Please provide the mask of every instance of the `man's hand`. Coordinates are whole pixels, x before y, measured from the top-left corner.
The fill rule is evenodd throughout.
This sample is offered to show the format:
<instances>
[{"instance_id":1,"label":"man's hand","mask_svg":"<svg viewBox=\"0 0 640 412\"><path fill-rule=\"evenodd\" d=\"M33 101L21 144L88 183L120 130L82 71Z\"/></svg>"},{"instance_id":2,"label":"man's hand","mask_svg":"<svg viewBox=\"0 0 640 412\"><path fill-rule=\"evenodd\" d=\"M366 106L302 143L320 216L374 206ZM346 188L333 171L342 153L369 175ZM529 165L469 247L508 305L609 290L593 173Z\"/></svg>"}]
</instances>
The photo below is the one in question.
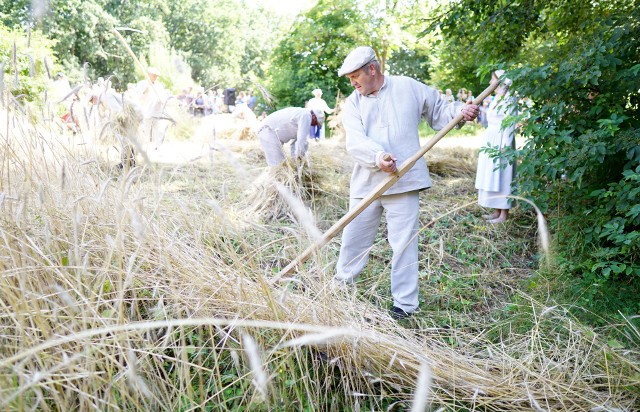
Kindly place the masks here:
<instances>
[{"instance_id":1,"label":"man's hand","mask_svg":"<svg viewBox=\"0 0 640 412\"><path fill-rule=\"evenodd\" d=\"M383 171L389 173L395 173L397 170L396 158L392 155L388 153L382 153L379 157L377 163L379 168Z\"/></svg>"},{"instance_id":2,"label":"man's hand","mask_svg":"<svg viewBox=\"0 0 640 412\"><path fill-rule=\"evenodd\" d=\"M472 121L476 119L479 113L479 106L471 103L472 102L468 102L463 108L462 110L463 118L465 121Z\"/></svg>"}]
</instances>

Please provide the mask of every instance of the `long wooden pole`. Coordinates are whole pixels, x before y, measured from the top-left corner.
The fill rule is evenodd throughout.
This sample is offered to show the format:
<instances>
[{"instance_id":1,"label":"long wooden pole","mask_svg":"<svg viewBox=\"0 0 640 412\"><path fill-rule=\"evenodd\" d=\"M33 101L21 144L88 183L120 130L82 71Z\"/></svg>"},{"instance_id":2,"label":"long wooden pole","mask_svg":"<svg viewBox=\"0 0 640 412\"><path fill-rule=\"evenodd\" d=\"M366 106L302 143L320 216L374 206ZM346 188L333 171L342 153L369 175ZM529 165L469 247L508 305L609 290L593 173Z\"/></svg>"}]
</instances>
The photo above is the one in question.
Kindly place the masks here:
<instances>
[{"instance_id":1,"label":"long wooden pole","mask_svg":"<svg viewBox=\"0 0 640 412\"><path fill-rule=\"evenodd\" d=\"M309 258L311 254L326 244L348 224L374 201L382 195L413 167L415 163L419 160L443 137L459 123L463 120L463 115L461 112L414 154L401 165L396 172L391 174L382 182L368 195L359 202L358 204L326 231L322 237L312 244L275 276L271 282L276 282L282 277L291 273ZM494 81L478 96L474 99L473 104L478 105L497 88L500 82Z\"/></svg>"}]
</instances>

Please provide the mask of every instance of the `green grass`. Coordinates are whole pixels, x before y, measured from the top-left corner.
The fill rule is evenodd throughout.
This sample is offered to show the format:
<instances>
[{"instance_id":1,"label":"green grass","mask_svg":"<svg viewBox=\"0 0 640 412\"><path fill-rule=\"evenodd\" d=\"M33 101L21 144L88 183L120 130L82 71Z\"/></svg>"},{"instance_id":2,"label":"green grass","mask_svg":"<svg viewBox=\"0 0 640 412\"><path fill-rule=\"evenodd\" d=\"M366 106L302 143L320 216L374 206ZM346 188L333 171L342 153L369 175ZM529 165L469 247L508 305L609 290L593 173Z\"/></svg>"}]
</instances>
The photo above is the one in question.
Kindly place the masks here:
<instances>
[{"instance_id":1,"label":"green grass","mask_svg":"<svg viewBox=\"0 0 640 412\"><path fill-rule=\"evenodd\" d=\"M454 128L447 134L447 138L451 138L467 136L475 136L481 134L485 129L478 123L472 122L468 122L461 128ZM419 135L424 138L428 138L433 136L438 133L438 131L434 131L425 121L421 121L419 125Z\"/></svg>"}]
</instances>

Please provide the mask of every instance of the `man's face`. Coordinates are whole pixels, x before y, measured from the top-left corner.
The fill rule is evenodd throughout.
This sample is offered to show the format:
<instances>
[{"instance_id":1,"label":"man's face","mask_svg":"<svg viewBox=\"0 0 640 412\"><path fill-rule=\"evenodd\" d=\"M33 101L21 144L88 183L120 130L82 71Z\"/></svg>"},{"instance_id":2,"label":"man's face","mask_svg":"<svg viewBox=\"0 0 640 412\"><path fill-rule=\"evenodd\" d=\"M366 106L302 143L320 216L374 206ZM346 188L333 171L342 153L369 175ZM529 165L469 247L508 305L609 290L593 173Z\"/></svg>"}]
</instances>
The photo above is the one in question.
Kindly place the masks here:
<instances>
[{"instance_id":1,"label":"man's face","mask_svg":"<svg viewBox=\"0 0 640 412\"><path fill-rule=\"evenodd\" d=\"M347 74L351 84L360 94L365 96L370 94L378 90L378 88L375 76L375 71L372 64L368 64L368 65L351 73Z\"/></svg>"}]
</instances>

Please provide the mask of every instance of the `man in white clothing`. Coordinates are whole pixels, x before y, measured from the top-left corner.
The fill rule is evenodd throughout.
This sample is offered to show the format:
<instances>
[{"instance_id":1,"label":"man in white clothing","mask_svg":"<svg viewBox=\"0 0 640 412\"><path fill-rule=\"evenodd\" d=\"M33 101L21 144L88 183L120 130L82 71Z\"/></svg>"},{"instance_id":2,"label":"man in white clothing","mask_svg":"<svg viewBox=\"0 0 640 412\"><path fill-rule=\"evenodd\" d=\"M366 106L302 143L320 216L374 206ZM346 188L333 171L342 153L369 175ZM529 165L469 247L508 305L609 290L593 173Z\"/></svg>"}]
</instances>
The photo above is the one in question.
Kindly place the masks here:
<instances>
[{"instance_id":1,"label":"man in white clothing","mask_svg":"<svg viewBox=\"0 0 640 412\"><path fill-rule=\"evenodd\" d=\"M473 104L449 103L439 97L437 90L405 76L386 76L381 73L380 66L373 49L369 47L358 47L349 54L338 72L339 76L347 75L355 90L346 100L343 111L343 123L346 133L346 149L355 161L350 186L350 208L354 207L392 173L396 172L398 162L402 163L417 152L420 147L418 125L423 117L434 130L440 130L462 111L465 122L474 120L479 112L478 106ZM392 316L397 319L406 318L418 308L418 233L419 191L431 187L431 182L425 160L421 160L379 198L347 225L343 232L341 249L336 269L336 280L348 283L354 282L366 264L384 210L386 214L388 230L388 239L393 251L391 266L391 290L393 297Z\"/></svg>"},{"instance_id":2,"label":"man in white clothing","mask_svg":"<svg viewBox=\"0 0 640 412\"><path fill-rule=\"evenodd\" d=\"M149 67L147 70L147 77L136 84L135 88L131 97L140 105L143 111L142 134L146 139L147 135L149 142L154 142L155 150L163 143L170 123L169 117L165 112L166 101L170 99L170 95L159 80L160 72L156 67Z\"/></svg>"},{"instance_id":3,"label":"man in white clothing","mask_svg":"<svg viewBox=\"0 0 640 412\"><path fill-rule=\"evenodd\" d=\"M301 159L306 153L308 147L308 143L311 131L311 127L318 124L316 114L311 110L303 108L289 107L277 111L272 113L266 117L258 128L256 132L266 157L267 164L270 166L277 166L285 160L285 156L282 145L291 141L291 157L295 159Z\"/></svg>"}]
</instances>

